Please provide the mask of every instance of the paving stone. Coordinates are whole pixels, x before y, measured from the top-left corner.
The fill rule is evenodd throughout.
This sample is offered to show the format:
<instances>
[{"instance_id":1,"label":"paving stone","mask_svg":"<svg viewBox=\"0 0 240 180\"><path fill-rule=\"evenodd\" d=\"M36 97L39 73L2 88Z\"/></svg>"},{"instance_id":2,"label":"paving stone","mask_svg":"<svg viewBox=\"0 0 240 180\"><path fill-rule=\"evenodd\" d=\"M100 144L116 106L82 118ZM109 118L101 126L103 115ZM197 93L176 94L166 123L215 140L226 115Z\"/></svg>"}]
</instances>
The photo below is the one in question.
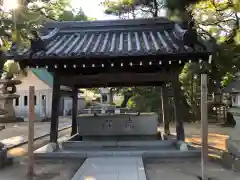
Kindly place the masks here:
<instances>
[{"instance_id":1,"label":"paving stone","mask_svg":"<svg viewBox=\"0 0 240 180\"><path fill-rule=\"evenodd\" d=\"M92 180L146 180L146 177L142 160L141 156L137 157L105 157L91 158L87 158L86 160L76 173L72 179L73 180L87 180L85 179Z\"/></svg>"},{"instance_id":2,"label":"paving stone","mask_svg":"<svg viewBox=\"0 0 240 180\"><path fill-rule=\"evenodd\" d=\"M148 161L145 165L145 169L147 174L147 178L150 180L197 180L197 176L201 176L201 164L200 159L196 160L192 159L193 160L184 159L184 161L180 161L175 159L175 160L168 162L168 160L164 161L158 161L154 160ZM220 164L213 162L208 162L207 164L207 168L206 170L207 176L215 180L240 180L240 174L228 169L224 169Z\"/></svg>"},{"instance_id":3,"label":"paving stone","mask_svg":"<svg viewBox=\"0 0 240 180\"><path fill-rule=\"evenodd\" d=\"M138 172L130 173L132 172L125 172L127 173L122 172L124 173L119 173L119 175L118 180L139 180L138 176ZM144 175L145 177L145 174Z\"/></svg>"},{"instance_id":4,"label":"paving stone","mask_svg":"<svg viewBox=\"0 0 240 180\"><path fill-rule=\"evenodd\" d=\"M102 173L100 174L88 175L84 175L78 180L118 180L118 174L116 174L110 173L112 174L106 173Z\"/></svg>"}]
</instances>

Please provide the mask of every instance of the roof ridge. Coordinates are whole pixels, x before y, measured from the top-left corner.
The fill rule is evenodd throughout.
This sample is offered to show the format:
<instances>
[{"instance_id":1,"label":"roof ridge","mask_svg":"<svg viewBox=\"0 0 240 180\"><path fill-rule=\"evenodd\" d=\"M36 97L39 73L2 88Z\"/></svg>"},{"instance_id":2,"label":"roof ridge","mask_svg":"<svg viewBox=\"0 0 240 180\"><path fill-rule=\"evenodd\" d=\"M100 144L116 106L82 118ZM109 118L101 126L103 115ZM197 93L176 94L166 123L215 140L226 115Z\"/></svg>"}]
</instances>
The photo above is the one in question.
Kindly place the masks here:
<instances>
[{"instance_id":1,"label":"roof ridge","mask_svg":"<svg viewBox=\"0 0 240 180\"><path fill-rule=\"evenodd\" d=\"M160 24L174 24L174 22L164 17L160 17L156 18L141 18L137 19L111 20L104 20L84 21L56 21L46 22L44 25L43 29L66 28L70 28L68 27L75 28L88 28L97 27L116 26L114 27L123 26L132 26L130 27L137 26L152 25L156 26Z\"/></svg>"}]
</instances>

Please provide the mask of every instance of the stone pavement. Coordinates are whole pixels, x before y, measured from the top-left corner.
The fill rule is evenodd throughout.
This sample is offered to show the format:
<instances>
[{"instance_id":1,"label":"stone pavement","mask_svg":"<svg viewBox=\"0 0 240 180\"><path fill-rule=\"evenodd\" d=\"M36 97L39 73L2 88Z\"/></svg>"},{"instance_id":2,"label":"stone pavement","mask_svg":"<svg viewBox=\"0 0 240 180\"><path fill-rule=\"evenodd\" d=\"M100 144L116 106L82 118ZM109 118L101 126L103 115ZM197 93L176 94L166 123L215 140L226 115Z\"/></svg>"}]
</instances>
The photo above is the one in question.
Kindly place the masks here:
<instances>
[{"instance_id":1,"label":"stone pavement","mask_svg":"<svg viewBox=\"0 0 240 180\"><path fill-rule=\"evenodd\" d=\"M28 122L24 122L20 123L15 123L7 124L6 129L0 131L0 142L4 143L5 145L5 147L10 148L16 145L27 141L28 137ZM50 122L36 122L34 125L34 137L37 138L41 136L49 134L50 130ZM60 118L59 121L59 130L71 126L71 119L67 118Z\"/></svg>"},{"instance_id":2,"label":"stone pavement","mask_svg":"<svg viewBox=\"0 0 240 180\"><path fill-rule=\"evenodd\" d=\"M142 157L138 156L140 157L107 157L91 158L87 158L86 160L76 173L72 179L73 180L146 180L146 178Z\"/></svg>"}]
</instances>

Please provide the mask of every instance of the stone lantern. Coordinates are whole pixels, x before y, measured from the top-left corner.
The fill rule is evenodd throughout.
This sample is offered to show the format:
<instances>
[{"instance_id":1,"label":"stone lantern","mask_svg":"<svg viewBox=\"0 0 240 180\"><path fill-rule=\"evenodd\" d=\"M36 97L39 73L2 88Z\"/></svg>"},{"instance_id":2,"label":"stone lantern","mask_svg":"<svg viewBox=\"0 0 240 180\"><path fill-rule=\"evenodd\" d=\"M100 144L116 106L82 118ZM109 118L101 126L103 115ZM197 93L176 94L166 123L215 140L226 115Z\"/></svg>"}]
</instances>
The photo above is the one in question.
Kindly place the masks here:
<instances>
[{"instance_id":1,"label":"stone lantern","mask_svg":"<svg viewBox=\"0 0 240 180\"><path fill-rule=\"evenodd\" d=\"M109 104L110 100L110 93L109 88L100 88L101 100L101 104Z\"/></svg>"},{"instance_id":2,"label":"stone lantern","mask_svg":"<svg viewBox=\"0 0 240 180\"><path fill-rule=\"evenodd\" d=\"M220 93L212 93L212 96L214 104L220 104L222 101L222 97Z\"/></svg>"},{"instance_id":3,"label":"stone lantern","mask_svg":"<svg viewBox=\"0 0 240 180\"><path fill-rule=\"evenodd\" d=\"M240 158L240 123L239 112L239 108L237 107L232 107L228 109L228 112L232 114L233 119L234 119L236 124L235 126L231 131L230 135L229 136L229 140L228 138L226 143L228 151L228 152L234 156L234 157L239 158ZM227 91L227 92L231 93L232 97L234 95L238 95L240 92L240 85L239 87L240 79L240 73L236 73L234 80L233 80L227 88L231 90Z\"/></svg>"},{"instance_id":4,"label":"stone lantern","mask_svg":"<svg viewBox=\"0 0 240 180\"><path fill-rule=\"evenodd\" d=\"M2 87L0 91L0 111L1 109L0 121L1 123L20 122L25 121L21 118L17 118L15 115L15 113L13 105L13 100L19 97L19 95L16 95L16 85L21 84L21 81L19 80L15 80L1 79L0 82L0 84Z\"/></svg>"}]
</instances>

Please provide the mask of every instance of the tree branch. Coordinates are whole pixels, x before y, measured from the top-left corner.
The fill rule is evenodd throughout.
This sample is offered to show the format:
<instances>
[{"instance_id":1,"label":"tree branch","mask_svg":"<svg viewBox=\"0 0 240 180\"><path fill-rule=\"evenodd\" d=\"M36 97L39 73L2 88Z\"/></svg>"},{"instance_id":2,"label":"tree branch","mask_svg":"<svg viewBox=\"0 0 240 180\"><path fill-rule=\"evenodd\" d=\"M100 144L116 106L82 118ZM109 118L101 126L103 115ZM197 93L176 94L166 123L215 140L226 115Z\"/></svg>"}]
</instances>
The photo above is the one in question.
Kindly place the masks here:
<instances>
[{"instance_id":1,"label":"tree branch","mask_svg":"<svg viewBox=\"0 0 240 180\"><path fill-rule=\"evenodd\" d=\"M48 19L50 19L56 21L58 20L50 16L44 12L43 12L42 8L34 8L36 9L31 9L31 11L36 12L38 12L43 16Z\"/></svg>"},{"instance_id":2,"label":"tree branch","mask_svg":"<svg viewBox=\"0 0 240 180\"><path fill-rule=\"evenodd\" d=\"M228 44L229 44L233 43L235 38L237 35L238 31L240 28L240 20L238 16L237 12L234 12L235 18L236 18L235 25L233 26L235 26L232 31L232 32L229 36L226 42Z\"/></svg>"},{"instance_id":3,"label":"tree branch","mask_svg":"<svg viewBox=\"0 0 240 180\"><path fill-rule=\"evenodd\" d=\"M220 9L217 7L217 5L216 0L212 0L212 3L214 7L216 10L217 11L224 11L230 8L230 7L234 7L233 6L232 0L228 0L228 1L225 7L224 7Z\"/></svg>"}]
</instances>

